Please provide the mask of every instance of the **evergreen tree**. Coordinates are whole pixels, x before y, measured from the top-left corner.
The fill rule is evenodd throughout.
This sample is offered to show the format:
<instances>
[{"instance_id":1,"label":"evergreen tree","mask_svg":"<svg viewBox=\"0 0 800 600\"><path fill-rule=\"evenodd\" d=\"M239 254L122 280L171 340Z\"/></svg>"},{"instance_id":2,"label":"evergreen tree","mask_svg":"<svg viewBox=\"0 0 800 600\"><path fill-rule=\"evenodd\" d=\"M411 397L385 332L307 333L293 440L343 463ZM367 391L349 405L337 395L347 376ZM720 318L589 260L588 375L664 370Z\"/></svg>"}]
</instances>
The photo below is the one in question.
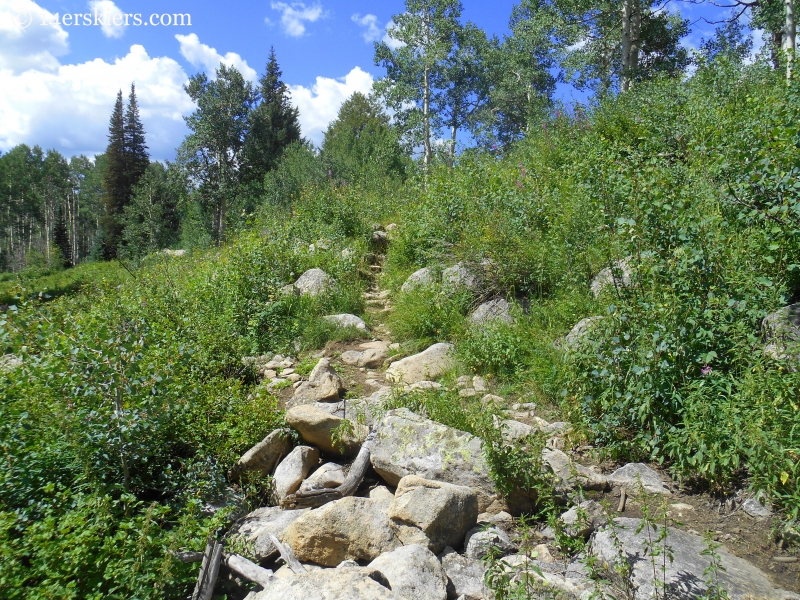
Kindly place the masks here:
<instances>
[{"instance_id":1,"label":"evergreen tree","mask_svg":"<svg viewBox=\"0 0 800 600\"><path fill-rule=\"evenodd\" d=\"M257 104L250 115L251 127L245 150L245 160L247 167L244 180L262 183L266 173L275 167L285 148L301 139L301 132L298 118L299 110L292 106L288 86L281 80L282 74L276 58L274 48L271 48L269 60L264 74L260 79L256 98Z\"/></svg>"},{"instance_id":2,"label":"evergreen tree","mask_svg":"<svg viewBox=\"0 0 800 600\"><path fill-rule=\"evenodd\" d=\"M123 98L121 89L118 93L109 124L108 145L106 151L107 168L104 179L105 199L105 214L102 220L103 257L108 260L116 258L116 251L122 229L118 216L122 213L127 200L129 190L127 186L126 161L125 124Z\"/></svg>"},{"instance_id":3,"label":"evergreen tree","mask_svg":"<svg viewBox=\"0 0 800 600\"><path fill-rule=\"evenodd\" d=\"M130 202L133 190L146 171L150 161L145 140L145 131L140 119L139 110L134 83L132 83L125 118L124 136L126 151L126 170L128 181L128 196L126 204Z\"/></svg>"}]
</instances>

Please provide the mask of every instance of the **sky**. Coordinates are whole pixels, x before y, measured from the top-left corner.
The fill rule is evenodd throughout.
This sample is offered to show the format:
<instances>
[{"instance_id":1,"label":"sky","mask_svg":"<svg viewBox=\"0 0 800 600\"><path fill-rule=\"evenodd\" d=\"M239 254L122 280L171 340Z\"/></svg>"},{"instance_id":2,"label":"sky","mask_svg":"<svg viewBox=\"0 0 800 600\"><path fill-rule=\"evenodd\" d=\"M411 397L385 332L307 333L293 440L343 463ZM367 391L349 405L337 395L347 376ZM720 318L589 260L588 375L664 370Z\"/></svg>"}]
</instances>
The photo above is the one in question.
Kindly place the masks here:
<instances>
[{"instance_id":1,"label":"sky","mask_svg":"<svg viewBox=\"0 0 800 600\"><path fill-rule=\"evenodd\" d=\"M374 42L385 39L391 16L403 12L403 0L326 0L298 2L228 0L224 2L173 0L0 0L0 152L22 143L56 149L66 156L82 154L92 156L105 150L109 116L119 89L127 96L131 82L135 82L151 158L170 161L187 131L183 117L191 113L194 106L182 88L190 76L201 71L211 74L221 61L240 70L249 79L255 82L264 70L272 46L295 104L299 109L302 134L318 145L342 102L354 92L368 93L374 81L384 74L373 62ZM507 23L514 4L513 0L464 0L463 20L471 20L490 34L507 35ZM686 43L697 47L701 38L713 35L714 26L697 20L703 16L718 15L711 8L673 1L671 10L679 9L696 24ZM560 85L556 95L566 100L585 98L567 85Z\"/></svg>"}]
</instances>

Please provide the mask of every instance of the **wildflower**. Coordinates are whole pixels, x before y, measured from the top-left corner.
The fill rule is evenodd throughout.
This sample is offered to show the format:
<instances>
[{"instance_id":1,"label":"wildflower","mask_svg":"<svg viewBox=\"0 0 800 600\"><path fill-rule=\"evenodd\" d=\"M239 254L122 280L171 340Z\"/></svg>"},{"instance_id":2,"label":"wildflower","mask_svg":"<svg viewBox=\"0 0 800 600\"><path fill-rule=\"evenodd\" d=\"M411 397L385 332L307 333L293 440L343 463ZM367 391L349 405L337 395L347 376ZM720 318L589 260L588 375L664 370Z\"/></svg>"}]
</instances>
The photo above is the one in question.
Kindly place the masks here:
<instances>
[{"instance_id":1,"label":"wildflower","mask_svg":"<svg viewBox=\"0 0 800 600\"><path fill-rule=\"evenodd\" d=\"M706 365L702 368L701 373L704 377L709 375L714 370L708 365Z\"/></svg>"}]
</instances>

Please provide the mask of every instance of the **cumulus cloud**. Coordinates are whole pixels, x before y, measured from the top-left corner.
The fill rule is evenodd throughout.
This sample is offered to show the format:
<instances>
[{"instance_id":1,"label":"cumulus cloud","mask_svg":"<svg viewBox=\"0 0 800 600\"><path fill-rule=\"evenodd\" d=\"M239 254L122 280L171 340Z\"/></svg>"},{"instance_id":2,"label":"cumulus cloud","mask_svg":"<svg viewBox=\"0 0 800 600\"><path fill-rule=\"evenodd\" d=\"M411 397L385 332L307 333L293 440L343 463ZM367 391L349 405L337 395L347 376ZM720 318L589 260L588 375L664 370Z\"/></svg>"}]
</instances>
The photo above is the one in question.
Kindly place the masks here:
<instances>
[{"instance_id":1,"label":"cumulus cloud","mask_svg":"<svg viewBox=\"0 0 800 600\"><path fill-rule=\"evenodd\" d=\"M303 2L293 2L289 4L282 2L271 2L271 9L281 12L281 22L285 33L292 37L299 37L305 34L306 28L304 22L314 22L325 16L322 7L318 3L308 7Z\"/></svg>"},{"instance_id":2,"label":"cumulus cloud","mask_svg":"<svg viewBox=\"0 0 800 600\"><path fill-rule=\"evenodd\" d=\"M342 103L355 92L360 92L365 95L370 94L374 80L373 76L356 65L345 77L337 79L318 76L310 89L301 85L290 86L292 101L299 110L299 118L303 135L312 140L315 144L320 145L322 141L324 131L335 118Z\"/></svg>"},{"instance_id":3,"label":"cumulus cloud","mask_svg":"<svg viewBox=\"0 0 800 600\"><path fill-rule=\"evenodd\" d=\"M98 16L98 22L102 22L101 29L104 36L108 38L121 38L125 31L125 13L110 0L90 0L89 6L93 13Z\"/></svg>"},{"instance_id":4,"label":"cumulus cloud","mask_svg":"<svg viewBox=\"0 0 800 600\"><path fill-rule=\"evenodd\" d=\"M395 50L405 46L406 43L392 37L391 32L395 27L395 23L390 20L386 26L386 32L383 37L382 41L393 50Z\"/></svg>"},{"instance_id":5,"label":"cumulus cloud","mask_svg":"<svg viewBox=\"0 0 800 600\"><path fill-rule=\"evenodd\" d=\"M194 67L203 69L212 78L220 63L230 67L234 67L248 80L253 81L257 80L257 74L238 53L227 52L224 56L219 54L216 49L200 42L196 34L192 33L188 35L175 35L180 45L180 52Z\"/></svg>"},{"instance_id":6,"label":"cumulus cloud","mask_svg":"<svg viewBox=\"0 0 800 600\"><path fill-rule=\"evenodd\" d=\"M356 13L351 16L351 20L364 28L362 35L366 43L368 43L376 41L381 38L382 29L378 25L378 20L376 15L371 14L367 14L362 17L360 14Z\"/></svg>"},{"instance_id":7,"label":"cumulus cloud","mask_svg":"<svg viewBox=\"0 0 800 600\"><path fill-rule=\"evenodd\" d=\"M55 148L65 154L95 154L105 150L108 120L118 89L126 93L134 80L151 155L157 159L173 157L175 147L187 132L182 117L193 110L193 104L182 88L188 78L181 65L169 57L150 57L142 45L132 45L127 55L111 63L98 59L78 64L59 65L53 72L29 70L19 75L5 69L0 73L0 147L3 151L21 143L38 144L46 148Z\"/></svg>"},{"instance_id":8,"label":"cumulus cloud","mask_svg":"<svg viewBox=\"0 0 800 600\"><path fill-rule=\"evenodd\" d=\"M9 70L17 74L29 69L53 71L59 67L58 57L68 53L68 33L59 25L55 24L55 15L30 0L0 0L0 70Z\"/></svg>"}]
</instances>

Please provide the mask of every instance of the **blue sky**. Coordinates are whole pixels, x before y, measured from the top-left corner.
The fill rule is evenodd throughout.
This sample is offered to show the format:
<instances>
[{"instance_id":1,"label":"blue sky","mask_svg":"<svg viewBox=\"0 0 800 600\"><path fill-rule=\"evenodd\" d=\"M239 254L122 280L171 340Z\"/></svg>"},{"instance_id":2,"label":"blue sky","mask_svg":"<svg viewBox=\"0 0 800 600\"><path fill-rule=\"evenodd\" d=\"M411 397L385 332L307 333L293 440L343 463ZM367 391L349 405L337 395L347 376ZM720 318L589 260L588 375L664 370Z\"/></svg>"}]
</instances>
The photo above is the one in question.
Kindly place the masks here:
<instances>
[{"instance_id":1,"label":"blue sky","mask_svg":"<svg viewBox=\"0 0 800 600\"><path fill-rule=\"evenodd\" d=\"M189 76L200 71L210 71L223 60L254 80L263 71L272 45L300 112L304 135L317 143L343 100L355 91L366 92L383 71L373 64L373 41L382 39L392 15L403 11L403 1L368 2L363 0L294 2L229 0L222 3L179 0L0 0L0 151L20 143L55 148L67 155L102 152L106 144L107 124L117 89L127 89L135 79L152 158L170 159L186 132L182 117L192 111L192 104L181 88ZM490 34L504 35L514 2L510 0L465 0L463 18L476 23ZM680 3L680 8L688 18L720 14L707 7ZM698 22L687 43L692 46L713 33L713 26ZM191 24L166 26L161 20L176 14L190 14ZM583 97L566 86L560 86L558 94L566 99Z\"/></svg>"}]
</instances>

